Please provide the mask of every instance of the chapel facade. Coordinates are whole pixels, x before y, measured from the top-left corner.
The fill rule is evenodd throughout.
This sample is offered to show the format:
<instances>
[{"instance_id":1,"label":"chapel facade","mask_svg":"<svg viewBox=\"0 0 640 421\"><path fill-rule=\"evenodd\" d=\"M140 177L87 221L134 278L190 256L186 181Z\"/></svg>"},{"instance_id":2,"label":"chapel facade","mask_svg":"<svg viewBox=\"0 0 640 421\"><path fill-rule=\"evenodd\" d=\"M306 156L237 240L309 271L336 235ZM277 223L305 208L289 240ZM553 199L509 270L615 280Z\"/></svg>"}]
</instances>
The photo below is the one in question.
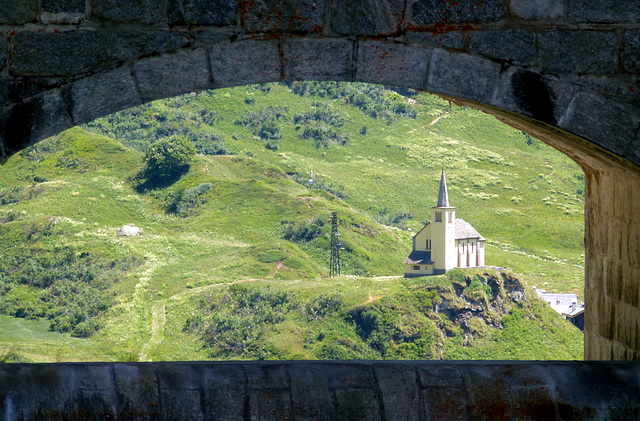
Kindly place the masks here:
<instances>
[{"instance_id":1,"label":"chapel facade","mask_svg":"<svg viewBox=\"0 0 640 421\"><path fill-rule=\"evenodd\" d=\"M458 268L480 267L485 265L485 239L467 222L460 218L456 219L455 208L449 204L448 194L444 169L442 172L437 205L431 209L431 220L413 238L413 248L411 253L404 261L405 277L413 277L429 275L442 274L451 269Z\"/></svg>"}]
</instances>

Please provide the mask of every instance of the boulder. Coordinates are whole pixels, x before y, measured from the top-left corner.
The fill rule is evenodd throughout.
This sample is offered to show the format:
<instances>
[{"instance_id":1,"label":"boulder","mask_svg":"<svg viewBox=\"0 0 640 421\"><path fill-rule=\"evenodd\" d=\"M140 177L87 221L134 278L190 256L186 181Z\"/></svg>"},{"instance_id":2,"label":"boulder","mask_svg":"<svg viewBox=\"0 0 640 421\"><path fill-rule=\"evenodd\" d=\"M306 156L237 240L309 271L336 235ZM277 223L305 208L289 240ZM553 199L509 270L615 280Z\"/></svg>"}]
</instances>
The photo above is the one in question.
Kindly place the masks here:
<instances>
[{"instance_id":1,"label":"boulder","mask_svg":"<svg viewBox=\"0 0 640 421\"><path fill-rule=\"evenodd\" d=\"M136 236L140 234L140 230L138 227L131 225L125 225L118 231L117 235L120 236Z\"/></svg>"}]
</instances>

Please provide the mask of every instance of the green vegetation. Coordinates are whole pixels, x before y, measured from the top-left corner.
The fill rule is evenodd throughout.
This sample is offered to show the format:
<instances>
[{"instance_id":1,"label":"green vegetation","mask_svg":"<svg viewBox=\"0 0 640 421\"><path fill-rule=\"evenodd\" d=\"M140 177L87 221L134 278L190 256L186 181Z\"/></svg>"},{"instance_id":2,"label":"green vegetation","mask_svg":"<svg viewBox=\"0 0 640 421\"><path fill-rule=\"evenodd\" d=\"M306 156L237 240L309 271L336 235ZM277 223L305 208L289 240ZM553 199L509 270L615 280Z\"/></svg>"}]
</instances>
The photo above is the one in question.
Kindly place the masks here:
<instances>
[{"instance_id":1,"label":"green vegetation","mask_svg":"<svg viewBox=\"0 0 640 421\"><path fill-rule=\"evenodd\" d=\"M0 314L0 358L10 361L207 359L214 358L581 358L581 334L535 299L523 284L527 301L513 301L504 313L496 303L512 300L493 287L492 279L505 276L480 271L411 280L399 279L414 231L422 227L435 201L441 166L446 168L452 202L459 216L472 223L487 239L487 264L509 267L516 278L547 289L583 294L582 211L583 177L578 167L557 152L477 111L456 107L424 93L408 97L375 86L301 82L288 85L257 85L202 93L152 103L96 120L84 129L74 128L38 144L11 158L0 170ZM330 213L339 215L344 278L326 279L330 237ZM119 238L116 234L124 224L140 227L141 236ZM445 301L450 309L476 308L468 318L448 315L441 307Z\"/></svg>"}]
</instances>

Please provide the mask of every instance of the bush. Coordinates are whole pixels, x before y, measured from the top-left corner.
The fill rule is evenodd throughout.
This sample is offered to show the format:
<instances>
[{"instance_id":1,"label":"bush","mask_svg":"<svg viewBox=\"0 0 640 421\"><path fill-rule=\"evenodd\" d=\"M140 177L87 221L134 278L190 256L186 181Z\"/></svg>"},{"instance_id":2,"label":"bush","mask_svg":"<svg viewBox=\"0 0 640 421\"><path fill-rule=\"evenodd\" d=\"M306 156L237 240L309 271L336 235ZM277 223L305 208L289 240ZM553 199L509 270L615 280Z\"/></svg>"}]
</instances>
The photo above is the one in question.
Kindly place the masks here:
<instances>
[{"instance_id":1,"label":"bush","mask_svg":"<svg viewBox=\"0 0 640 421\"><path fill-rule=\"evenodd\" d=\"M188 168L195 154L195 149L194 144L181 137L175 136L161 139L149 146L145 153L144 162L146 165L146 175L151 178L170 177L174 176L185 171L185 167Z\"/></svg>"},{"instance_id":2,"label":"bush","mask_svg":"<svg viewBox=\"0 0 640 421\"><path fill-rule=\"evenodd\" d=\"M200 197L212 188L212 183L203 183L195 187L186 190L171 200L168 211L184 217L188 216L195 207L204 203L204 200Z\"/></svg>"},{"instance_id":3,"label":"bush","mask_svg":"<svg viewBox=\"0 0 640 421\"><path fill-rule=\"evenodd\" d=\"M314 299L313 301L307 303L304 307L304 313L309 321L316 320L324 317L331 313L339 313L343 307L343 298L337 295L328 295L322 294Z\"/></svg>"},{"instance_id":4,"label":"bush","mask_svg":"<svg viewBox=\"0 0 640 421\"><path fill-rule=\"evenodd\" d=\"M309 242L320 236L322 232L322 228L325 224L325 222L315 218L296 224L282 221L287 224L284 230L283 238L290 241L299 241Z\"/></svg>"},{"instance_id":5,"label":"bush","mask_svg":"<svg viewBox=\"0 0 640 421\"><path fill-rule=\"evenodd\" d=\"M219 155L228 154L229 152L226 147L226 142L224 138L213 133L206 133L197 135L193 140L195 147L197 153L204 155Z\"/></svg>"},{"instance_id":6,"label":"bush","mask_svg":"<svg viewBox=\"0 0 640 421\"><path fill-rule=\"evenodd\" d=\"M198 315L187 319L183 331L197 333L204 340L206 348L210 348L212 357L219 356L260 354L261 349L255 349L261 341L266 326L283 322L285 316L291 309L293 304L292 299L287 293L272 290L270 287L250 289L240 285L233 285L223 292L215 296L205 296L201 302Z\"/></svg>"}]
</instances>

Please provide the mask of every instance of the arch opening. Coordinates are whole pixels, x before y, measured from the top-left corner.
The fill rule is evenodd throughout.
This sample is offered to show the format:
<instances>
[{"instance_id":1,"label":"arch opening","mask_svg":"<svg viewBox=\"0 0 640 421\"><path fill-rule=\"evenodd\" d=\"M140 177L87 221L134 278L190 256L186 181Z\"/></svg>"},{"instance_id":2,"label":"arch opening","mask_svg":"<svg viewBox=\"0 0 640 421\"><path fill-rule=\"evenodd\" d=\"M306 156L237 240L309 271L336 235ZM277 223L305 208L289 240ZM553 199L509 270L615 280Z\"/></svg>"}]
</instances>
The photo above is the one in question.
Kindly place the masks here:
<instances>
[{"instance_id":1,"label":"arch opening","mask_svg":"<svg viewBox=\"0 0 640 421\"><path fill-rule=\"evenodd\" d=\"M446 102L440 100L440 104L442 107L446 107ZM424 121L425 125L431 123L435 118L431 119L428 120L430 121ZM197 289L201 287L201 285L191 285L191 287ZM238 115L236 121L241 120L242 120L243 115ZM225 98L218 95L217 100L222 100ZM369 131L374 130L378 130L372 126L371 125ZM522 136L522 142L526 142L526 137ZM384 128L386 124L385 122L385 124L381 124L378 128L379 129L380 127ZM260 89L256 89L255 92L259 94L260 93ZM157 117L158 119L163 118L167 118L165 117L167 116L163 117L159 115ZM179 99L169 100L178 102L181 100ZM248 96L244 99L251 99L252 96ZM282 150L279 152L283 153L287 153L289 151L282 151ZM154 113L156 112L152 110L148 112ZM318 174L316 171L316 176L317 178ZM464 186L460 186L460 188L464 188ZM234 122L230 122L231 124L236 123ZM93 171L88 172L93 174ZM391 128L394 126L388 126ZM459 181L457 184L461 184ZM429 201L426 198L425 201ZM269 149L265 147L264 149ZM248 90L251 91L251 89ZM311 100L308 101L311 102ZM436 166L438 166L437 163ZM307 171L302 171L305 172ZM438 180L433 180L436 181Z\"/></svg>"}]
</instances>

